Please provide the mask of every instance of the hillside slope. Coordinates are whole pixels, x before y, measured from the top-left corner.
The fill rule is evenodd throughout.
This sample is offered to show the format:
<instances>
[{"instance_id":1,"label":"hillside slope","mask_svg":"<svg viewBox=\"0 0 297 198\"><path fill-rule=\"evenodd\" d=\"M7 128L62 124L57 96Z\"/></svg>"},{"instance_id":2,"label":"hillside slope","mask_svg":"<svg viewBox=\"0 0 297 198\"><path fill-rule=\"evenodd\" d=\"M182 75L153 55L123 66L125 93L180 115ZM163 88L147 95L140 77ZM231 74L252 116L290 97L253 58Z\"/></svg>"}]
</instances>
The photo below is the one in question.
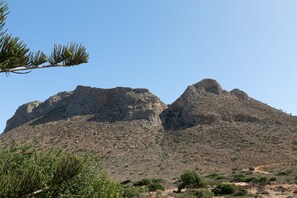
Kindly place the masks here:
<instances>
[{"instance_id":1,"label":"hillside slope","mask_svg":"<svg viewBox=\"0 0 297 198\"><path fill-rule=\"evenodd\" d=\"M155 96L145 89L118 88L110 89L100 89L80 86L72 92L63 92L51 97L45 102L36 101L21 106L7 123L6 131L0 137L3 147L15 141L22 143L35 143L41 148L59 147L63 149L85 152L91 151L102 158L103 168L115 179L119 180L149 177L160 177L171 180L177 177L185 170L197 170L201 172L211 172L217 170L223 172L230 171L231 168L247 168L252 166L270 164L279 164L279 168L293 165L297 160L297 118L289 115L251 98L242 91L235 89L230 92L225 91L215 80L205 79L196 84L189 86L183 94L172 104L167 106Z\"/></svg>"}]
</instances>

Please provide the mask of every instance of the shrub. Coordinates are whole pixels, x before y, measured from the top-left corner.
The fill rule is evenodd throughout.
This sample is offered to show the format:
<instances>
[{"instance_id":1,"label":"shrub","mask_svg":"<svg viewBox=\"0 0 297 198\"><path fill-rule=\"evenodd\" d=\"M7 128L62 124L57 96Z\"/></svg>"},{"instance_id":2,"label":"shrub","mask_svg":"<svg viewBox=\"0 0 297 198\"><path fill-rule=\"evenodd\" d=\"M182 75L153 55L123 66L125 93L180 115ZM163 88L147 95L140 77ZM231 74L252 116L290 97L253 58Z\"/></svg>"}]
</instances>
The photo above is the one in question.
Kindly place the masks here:
<instances>
[{"instance_id":1,"label":"shrub","mask_svg":"<svg viewBox=\"0 0 297 198\"><path fill-rule=\"evenodd\" d=\"M197 188L202 187L206 184L205 183L202 178L197 175L197 173L193 172L184 172L180 177L179 183L178 186L178 192L181 192L182 189L187 188Z\"/></svg>"},{"instance_id":2,"label":"shrub","mask_svg":"<svg viewBox=\"0 0 297 198\"><path fill-rule=\"evenodd\" d=\"M153 192L159 190L165 191L163 190L165 190L163 185L159 183L154 183L150 184L146 187L148 187L149 192Z\"/></svg>"},{"instance_id":3,"label":"shrub","mask_svg":"<svg viewBox=\"0 0 297 198\"><path fill-rule=\"evenodd\" d=\"M282 171L276 174L276 175L281 176L286 176L290 175L291 171L287 170L288 171Z\"/></svg>"},{"instance_id":4,"label":"shrub","mask_svg":"<svg viewBox=\"0 0 297 198\"><path fill-rule=\"evenodd\" d=\"M277 178L275 177L273 177L269 179L269 182L273 182L277 180Z\"/></svg>"},{"instance_id":5,"label":"shrub","mask_svg":"<svg viewBox=\"0 0 297 198\"><path fill-rule=\"evenodd\" d=\"M140 195L142 191L139 187L131 186L124 188L123 197L126 198L140 197Z\"/></svg>"},{"instance_id":6,"label":"shrub","mask_svg":"<svg viewBox=\"0 0 297 198\"><path fill-rule=\"evenodd\" d=\"M246 196L248 193L247 189L242 188L238 188L234 194L236 196Z\"/></svg>"},{"instance_id":7,"label":"shrub","mask_svg":"<svg viewBox=\"0 0 297 198\"><path fill-rule=\"evenodd\" d=\"M145 178L141 180L134 183L133 186L144 186L149 185L153 183L151 179Z\"/></svg>"},{"instance_id":8,"label":"shrub","mask_svg":"<svg viewBox=\"0 0 297 198\"><path fill-rule=\"evenodd\" d=\"M212 198L214 195L215 194L208 189L194 189L193 191L193 195L197 198Z\"/></svg>"},{"instance_id":9,"label":"shrub","mask_svg":"<svg viewBox=\"0 0 297 198\"><path fill-rule=\"evenodd\" d=\"M0 197L40 197L44 198L57 197L103 197L108 198L110 197L117 198L122 196L122 189L119 184L113 182L103 175L97 173L101 170L96 170L95 168L91 168L92 160L86 156L78 156L71 153L67 153L59 150L42 151L38 151L31 145L21 147L15 144L11 147L0 152Z\"/></svg>"},{"instance_id":10,"label":"shrub","mask_svg":"<svg viewBox=\"0 0 297 198\"><path fill-rule=\"evenodd\" d=\"M253 167L249 167L249 171L255 171L255 168Z\"/></svg>"},{"instance_id":11,"label":"shrub","mask_svg":"<svg viewBox=\"0 0 297 198\"><path fill-rule=\"evenodd\" d=\"M241 174L236 174L235 176L234 174L232 181L237 182L245 182L246 180L245 175Z\"/></svg>"},{"instance_id":12,"label":"shrub","mask_svg":"<svg viewBox=\"0 0 297 198\"><path fill-rule=\"evenodd\" d=\"M268 182L268 178L266 177L261 177L257 178L257 181L256 182L260 185L266 185Z\"/></svg>"},{"instance_id":13,"label":"shrub","mask_svg":"<svg viewBox=\"0 0 297 198\"><path fill-rule=\"evenodd\" d=\"M211 191L216 195L220 195L233 194L236 190L236 186L232 184L221 184L219 185Z\"/></svg>"},{"instance_id":14,"label":"shrub","mask_svg":"<svg viewBox=\"0 0 297 198\"><path fill-rule=\"evenodd\" d=\"M134 183L133 186L143 186L147 187L147 188L149 192L153 192L158 190L162 190L163 192L164 188L162 184L161 183L165 180L159 179L151 179L145 178L141 180Z\"/></svg>"}]
</instances>

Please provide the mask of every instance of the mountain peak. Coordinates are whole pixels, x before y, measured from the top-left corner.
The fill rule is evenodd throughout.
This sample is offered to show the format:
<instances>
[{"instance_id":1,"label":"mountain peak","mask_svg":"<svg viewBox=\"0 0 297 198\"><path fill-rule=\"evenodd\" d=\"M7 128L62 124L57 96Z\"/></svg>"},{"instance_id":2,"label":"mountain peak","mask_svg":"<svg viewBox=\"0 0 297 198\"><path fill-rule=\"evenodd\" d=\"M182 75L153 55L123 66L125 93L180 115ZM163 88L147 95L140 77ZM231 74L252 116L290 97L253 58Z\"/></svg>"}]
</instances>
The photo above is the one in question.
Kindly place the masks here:
<instances>
[{"instance_id":1,"label":"mountain peak","mask_svg":"<svg viewBox=\"0 0 297 198\"><path fill-rule=\"evenodd\" d=\"M221 95L223 92L223 90L219 83L215 80L211 79L205 79L191 86L193 87L197 90L195 91L202 92L206 92L218 95Z\"/></svg>"}]
</instances>

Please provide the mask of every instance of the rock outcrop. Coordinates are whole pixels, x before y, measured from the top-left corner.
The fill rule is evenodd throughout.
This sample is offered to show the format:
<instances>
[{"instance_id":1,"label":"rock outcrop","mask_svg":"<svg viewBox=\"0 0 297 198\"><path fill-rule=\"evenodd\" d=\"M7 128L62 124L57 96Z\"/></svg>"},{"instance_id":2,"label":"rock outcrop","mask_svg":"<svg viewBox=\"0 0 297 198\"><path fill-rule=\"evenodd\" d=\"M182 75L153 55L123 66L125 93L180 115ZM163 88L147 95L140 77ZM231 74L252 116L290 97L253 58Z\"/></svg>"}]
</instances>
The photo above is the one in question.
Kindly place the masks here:
<instances>
[{"instance_id":1,"label":"rock outcrop","mask_svg":"<svg viewBox=\"0 0 297 198\"><path fill-rule=\"evenodd\" d=\"M18 108L14 116L7 121L7 125L4 132L6 132L27 122L32 121L35 123L45 123L50 121L64 119L79 115L85 115L89 114L93 115L93 120L111 122L115 121L132 120L145 119L156 123L160 123L159 115L166 107L166 105L146 89L140 89L124 88L120 87L112 89L101 89L82 86L78 86L73 92L62 92L49 98L44 102L35 101L25 104Z\"/></svg>"},{"instance_id":2,"label":"rock outcrop","mask_svg":"<svg viewBox=\"0 0 297 198\"><path fill-rule=\"evenodd\" d=\"M235 89L229 92L222 89L222 88L217 81L210 79L205 79L193 85L189 86L183 94L161 114L161 115L165 128L174 130L187 128L192 126L224 122L238 122L261 123L281 123L280 120L291 120L290 116L268 106L251 98L244 92L238 89Z\"/></svg>"},{"instance_id":3,"label":"rock outcrop","mask_svg":"<svg viewBox=\"0 0 297 198\"><path fill-rule=\"evenodd\" d=\"M248 94L243 91L239 89L232 89L234 90L230 91L230 94L238 98L239 99L244 100L248 100L249 98Z\"/></svg>"}]
</instances>

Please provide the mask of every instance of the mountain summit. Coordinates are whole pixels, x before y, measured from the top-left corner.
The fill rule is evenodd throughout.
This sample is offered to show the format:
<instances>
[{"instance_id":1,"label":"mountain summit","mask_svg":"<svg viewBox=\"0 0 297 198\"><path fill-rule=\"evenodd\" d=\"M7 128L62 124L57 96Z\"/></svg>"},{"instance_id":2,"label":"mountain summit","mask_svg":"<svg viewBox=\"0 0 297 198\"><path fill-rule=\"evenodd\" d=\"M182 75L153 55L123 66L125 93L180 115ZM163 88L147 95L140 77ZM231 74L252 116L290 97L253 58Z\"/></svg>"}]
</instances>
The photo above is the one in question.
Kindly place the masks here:
<instances>
[{"instance_id":1,"label":"mountain summit","mask_svg":"<svg viewBox=\"0 0 297 198\"><path fill-rule=\"evenodd\" d=\"M161 100L146 89L136 89L119 87L111 89L103 89L79 86L73 92L61 92L43 102L35 101L20 106L13 117L7 121L5 132L0 137L3 147L16 141L22 144L34 143L41 148L48 148L57 147L78 152L91 152L102 158L103 168L116 180L137 179L145 177L159 177L170 179L179 175L186 170L199 170L200 172L227 171L231 168L247 168L252 166L273 164L280 168L295 163L297 159L297 118L280 111L254 99L243 91L236 89L229 92L223 89L217 81L210 79L205 79L195 84L188 86L184 93L174 102L167 106Z\"/></svg>"},{"instance_id":2,"label":"mountain summit","mask_svg":"<svg viewBox=\"0 0 297 198\"><path fill-rule=\"evenodd\" d=\"M268 124L289 124L296 123L296 118L293 117L258 101L250 97L244 92L238 89L234 89L230 92L223 90L217 81L210 79L205 79L193 85L189 86L181 96L163 112L162 116L166 127L170 129L183 128L189 128L187 127L203 124L209 124L215 122L246 122Z\"/></svg>"}]
</instances>

